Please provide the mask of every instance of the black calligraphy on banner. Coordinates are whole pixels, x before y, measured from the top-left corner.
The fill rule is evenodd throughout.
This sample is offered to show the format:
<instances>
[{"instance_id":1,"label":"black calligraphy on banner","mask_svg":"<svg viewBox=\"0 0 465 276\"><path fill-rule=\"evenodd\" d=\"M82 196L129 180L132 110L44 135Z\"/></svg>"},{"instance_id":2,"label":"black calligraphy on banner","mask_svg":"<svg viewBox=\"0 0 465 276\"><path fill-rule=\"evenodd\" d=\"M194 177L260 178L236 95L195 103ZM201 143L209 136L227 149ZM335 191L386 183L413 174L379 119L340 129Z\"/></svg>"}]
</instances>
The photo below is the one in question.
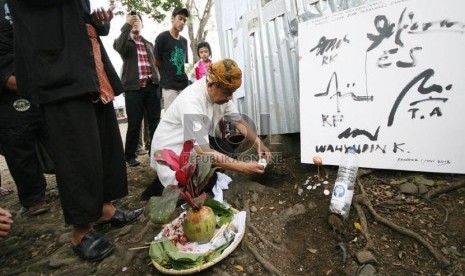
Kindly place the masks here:
<instances>
[{"instance_id":1,"label":"black calligraphy on banner","mask_svg":"<svg viewBox=\"0 0 465 276\"><path fill-rule=\"evenodd\" d=\"M326 89L324 92L315 94L314 97L322 97L329 96L331 99L336 98L337 113L341 112L340 105L340 100L347 97L355 101L373 101L373 96L363 96L357 95L354 90L350 91L356 84L354 83L347 83L346 86L347 90L345 91L340 90L338 76L336 72L333 72L331 76Z\"/></svg>"},{"instance_id":2,"label":"black calligraphy on banner","mask_svg":"<svg viewBox=\"0 0 465 276\"><path fill-rule=\"evenodd\" d=\"M350 44L350 42L346 35L341 39L335 38L329 39L324 36L321 37L318 43L315 47L310 50L310 52L312 52L316 50L315 55L318 56L322 56L322 65L327 65L336 61L336 58L338 54L336 51L338 49L343 45L341 44Z\"/></svg>"},{"instance_id":3,"label":"black calligraphy on banner","mask_svg":"<svg viewBox=\"0 0 465 276\"><path fill-rule=\"evenodd\" d=\"M392 108L391 109L388 120L388 126L392 126L396 112L399 106L406 94L413 89L415 85L419 84L417 90L420 94L425 95L435 92L437 93L441 93L444 91L443 87L437 84L432 84L428 86L426 84L431 77L434 76L434 69L427 69L417 76L410 82L406 86L401 92L396 99ZM419 101L414 101L409 105L413 106L423 102L430 101L438 101L447 102L448 98L434 98L430 97ZM442 116L441 108L435 107L429 116ZM415 115L418 110L417 108L415 109L409 109L412 113L412 119L415 118ZM445 87L446 92L447 91L451 90L453 84L450 84Z\"/></svg>"},{"instance_id":4,"label":"black calligraphy on banner","mask_svg":"<svg viewBox=\"0 0 465 276\"><path fill-rule=\"evenodd\" d=\"M423 46L419 45L415 45L407 48L402 39L403 34L415 35L433 32L449 32L461 34L465 34L465 23L446 19L436 21L418 22L414 20L416 14L412 11L407 13L407 8L404 8L399 17L397 23L391 23L386 15L377 15L374 20L374 24L376 33L367 33L367 38L372 42L366 51L367 53L373 50L379 46L385 41L390 39L394 34L394 42L398 47L383 50L382 54L377 61L377 66L382 69L390 67L393 63L400 68L408 68L417 66L417 58L416 53L423 50ZM408 92L418 85L417 91L422 95L428 95L430 97L414 101L409 104L414 107L408 110L411 114L411 119L419 118L424 120L426 115L417 115L420 108L416 106L422 103L429 102L436 102L444 104L449 100L445 97L432 97L429 93L440 93L451 90L453 85L449 84L444 87L438 84L426 84L434 75L435 71L432 67L425 70L411 80L402 90L399 94L394 103L389 114L387 125L389 127L393 125L396 113L402 101ZM395 57L405 46L408 50L410 60L395 60ZM429 113L429 117L441 117L443 113L440 106L435 106Z\"/></svg>"}]
</instances>

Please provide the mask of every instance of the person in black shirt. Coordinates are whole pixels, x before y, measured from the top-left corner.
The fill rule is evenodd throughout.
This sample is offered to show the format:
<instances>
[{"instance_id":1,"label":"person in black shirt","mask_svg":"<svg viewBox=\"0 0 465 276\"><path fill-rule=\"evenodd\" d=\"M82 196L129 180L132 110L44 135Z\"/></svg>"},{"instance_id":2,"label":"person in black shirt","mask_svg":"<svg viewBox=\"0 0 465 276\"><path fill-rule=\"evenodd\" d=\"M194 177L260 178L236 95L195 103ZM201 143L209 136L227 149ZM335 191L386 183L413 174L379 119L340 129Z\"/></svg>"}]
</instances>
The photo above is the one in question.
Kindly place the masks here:
<instances>
[{"instance_id":1,"label":"person in black shirt","mask_svg":"<svg viewBox=\"0 0 465 276\"><path fill-rule=\"evenodd\" d=\"M144 210L122 211L116 208L111 202L128 195L127 174L122 141L112 100L123 91L122 83L113 67L100 39L100 35L108 35L113 12L113 7L105 11L102 7L91 12L89 0L43 0L39 1L21 0L7 0L14 23L15 51L15 74L19 91L33 104L40 105L43 123L51 156L55 164L56 177L65 223L72 225L71 242L73 251L83 260L98 261L106 257L113 251L114 247L111 241L93 229L93 223L121 226L134 222Z\"/></svg>"},{"instance_id":2,"label":"person in black shirt","mask_svg":"<svg viewBox=\"0 0 465 276\"><path fill-rule=\"evenodd\" d=\"M180 94L182 90L188 86L188 77L185 71L184 64L188 62L188 44L186 39L180 34L184 27L189 13L187 9L178 7L173 10L171 19L172 25L171 29L163 32L158 35L155 41L154 54L156 60L156 64L160 72L160 85L162 88L162 94L165 112L169 107L176 97Z\"/></svg>"}]
</instances>

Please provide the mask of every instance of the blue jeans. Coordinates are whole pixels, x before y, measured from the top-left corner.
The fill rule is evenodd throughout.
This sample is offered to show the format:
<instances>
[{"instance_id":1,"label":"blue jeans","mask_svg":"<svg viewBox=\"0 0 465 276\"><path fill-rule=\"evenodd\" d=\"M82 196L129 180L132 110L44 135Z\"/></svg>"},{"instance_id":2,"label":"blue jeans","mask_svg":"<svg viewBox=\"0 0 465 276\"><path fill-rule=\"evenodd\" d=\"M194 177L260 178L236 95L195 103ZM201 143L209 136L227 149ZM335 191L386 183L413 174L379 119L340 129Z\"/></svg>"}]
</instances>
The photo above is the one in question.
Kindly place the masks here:
<instances>
[{"instance_id":1,"label":"blue jeans","mask_svg":"<svg viewBox=\"0 0 465 276\"><path fill-rule=\"evenodd\" d=\"M148 83L147 86L138 90L130 91L125 92L125 102L128 126L126 135L125 150L125 155L126 161L136 158L136 151L140 136L140 131L145 111L149 129L150 140L151 140L160 120L161 107L160 98L160 92L158 84Z\"/></svg>"}]
</instances>

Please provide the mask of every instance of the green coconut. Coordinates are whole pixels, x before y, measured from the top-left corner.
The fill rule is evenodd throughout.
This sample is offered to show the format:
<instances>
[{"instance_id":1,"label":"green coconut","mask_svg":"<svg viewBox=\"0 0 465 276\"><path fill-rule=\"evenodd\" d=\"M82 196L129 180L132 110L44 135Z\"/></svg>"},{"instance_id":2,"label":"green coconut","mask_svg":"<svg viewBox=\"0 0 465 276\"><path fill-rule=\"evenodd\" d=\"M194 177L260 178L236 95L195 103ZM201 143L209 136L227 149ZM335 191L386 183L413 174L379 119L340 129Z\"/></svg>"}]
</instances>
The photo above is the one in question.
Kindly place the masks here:
<instances>
[{"instance_id":1,"label":"green coconut","mask_svg":"<svg viewBox=\"0 0 465 276\"><path fill-rule=\"evenodd\" d=\"M216 218L214 213L210 207L206 206L202 206L198 211L191 209L187 212L184 222L184 232L189 242L196 242L200 244L209 242L213 236L215 232L216 226Z\"/></svg>"}]
</instances>

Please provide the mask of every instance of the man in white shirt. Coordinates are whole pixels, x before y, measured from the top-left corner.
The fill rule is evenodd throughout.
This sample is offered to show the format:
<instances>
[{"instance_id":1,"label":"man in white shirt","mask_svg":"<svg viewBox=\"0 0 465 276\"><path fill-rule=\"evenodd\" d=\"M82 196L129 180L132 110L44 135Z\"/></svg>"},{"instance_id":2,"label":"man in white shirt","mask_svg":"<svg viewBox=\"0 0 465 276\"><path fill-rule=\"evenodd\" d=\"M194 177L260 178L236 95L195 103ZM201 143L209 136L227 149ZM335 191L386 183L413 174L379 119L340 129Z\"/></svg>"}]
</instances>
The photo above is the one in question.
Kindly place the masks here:
<instances>
[{"instance_id":1,"label":"man in white shirt","mask_svg":"<svg viewBox=\"0 0 465 276\"><path fill-rule=\"evenodd\" d=\"M208 75L189 86L178 96L164 115L154 135L151 149L152 153L162 149L170 149L179 155L186 140L195 139L195 149L198 154L212 157L213 165L225 170L232 170L247 174L264 173L264 165L253 161L245 162L234 159L210 148L208 134L212 135L215 124L223 117L234 125L248 140L252 141L257 148L259 156L265 155L267 161L271 160L271 153L249 125L240 115L235 105L232 101L232 95L241 86L242 73L236 62L230 59L222 59L212 64L208 70ZM166 185L177 184L175 173L168 166L157 162L152 154L151 158L151 166L157 170L157 179L141 194L141 199L147 200L152 196L160 195Z\"/></svg>"}]
</instances>

